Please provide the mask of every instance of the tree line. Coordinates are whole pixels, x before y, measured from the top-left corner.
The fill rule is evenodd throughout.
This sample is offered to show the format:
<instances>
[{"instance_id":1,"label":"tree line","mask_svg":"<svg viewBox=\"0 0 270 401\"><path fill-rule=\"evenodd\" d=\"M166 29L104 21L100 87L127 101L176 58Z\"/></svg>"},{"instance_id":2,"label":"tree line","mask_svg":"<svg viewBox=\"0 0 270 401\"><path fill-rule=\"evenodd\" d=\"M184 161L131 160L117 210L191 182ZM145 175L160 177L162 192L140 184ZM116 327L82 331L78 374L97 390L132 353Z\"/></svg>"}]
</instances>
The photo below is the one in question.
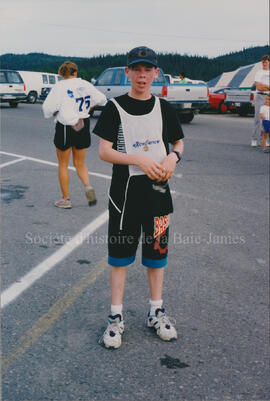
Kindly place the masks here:
<instances>
[{"instance_id":1,"label":"tree line","mask_svg":"<svg viewBox=\"0 0 270 401\"><path fill-rule=\"evenodd\" d=\"M227 54L213 58L198 56L183 55L176 53L158 53L159 65L165 73L176 75L183 71L188 78L202 80L206 82L224 72L232 71L241 66L252 64L260 61L262 56L269 53L270 47L268 45L246 48L244 48L240 51ZM70 60L76 63L79 68L79 76L90 81L92 77L96 77L106 68L126 65L127 54L105 54L89 58L81 57L71 57L57 56L40 53L18 54L7 53L0 56L0 64L2 69L8 69L57 73L59 66L65 61Z\"/></svg>"}]
</instances>

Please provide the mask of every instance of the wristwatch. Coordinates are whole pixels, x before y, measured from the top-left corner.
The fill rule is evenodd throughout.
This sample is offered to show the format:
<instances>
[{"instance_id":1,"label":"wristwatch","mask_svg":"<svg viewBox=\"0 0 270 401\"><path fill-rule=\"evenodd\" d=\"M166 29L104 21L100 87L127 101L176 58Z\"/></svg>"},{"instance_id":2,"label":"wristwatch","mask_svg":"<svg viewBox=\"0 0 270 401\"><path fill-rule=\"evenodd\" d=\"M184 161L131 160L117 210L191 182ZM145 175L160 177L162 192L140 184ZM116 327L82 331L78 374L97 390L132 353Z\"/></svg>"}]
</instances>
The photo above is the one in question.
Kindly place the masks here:
<instances>
[{"instance_id":1,"label":"wristwatch","mask_svg":"<svg viewBox=\"0 0 270 401\"><path fill-rule=\"evenodd\" d=\"M181 157L180 152L174 150L171 152L175 153L178 159L176 163L178 163L181 159Z\"/></svg>"}]
</instances>

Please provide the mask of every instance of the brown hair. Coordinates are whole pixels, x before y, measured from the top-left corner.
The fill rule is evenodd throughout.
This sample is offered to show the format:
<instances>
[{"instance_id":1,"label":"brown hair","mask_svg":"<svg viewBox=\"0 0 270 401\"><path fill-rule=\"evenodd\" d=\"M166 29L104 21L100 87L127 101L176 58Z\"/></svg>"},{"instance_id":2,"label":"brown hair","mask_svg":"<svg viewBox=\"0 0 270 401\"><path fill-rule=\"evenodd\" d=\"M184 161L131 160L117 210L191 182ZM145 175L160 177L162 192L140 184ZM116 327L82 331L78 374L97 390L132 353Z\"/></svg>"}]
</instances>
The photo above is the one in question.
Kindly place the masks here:
<instances>
[{"instance_id":1,"label":"brown hair","mask_svg":"<svg viewBox=\"0 0 270 401\"><path fill-rule=\"evenodd\" d=\"M264 60L270 61L270 56L269 55L265 55L262 57L262 61L266 61Z\"/></svg>"},{"instance_id":2,"label":"brown hair","mask_svg":"<svg viewBox=\"0 0 270 401\"><path fill-rule=\"evenodd\" d=\"M78 68L76 64L72 62L68 61L67 61L61 65L58 70L58 74L62 76L63 78L67 77L71 75L75 75L73 74L78 71Z\"/></svg>"}]
</instances>

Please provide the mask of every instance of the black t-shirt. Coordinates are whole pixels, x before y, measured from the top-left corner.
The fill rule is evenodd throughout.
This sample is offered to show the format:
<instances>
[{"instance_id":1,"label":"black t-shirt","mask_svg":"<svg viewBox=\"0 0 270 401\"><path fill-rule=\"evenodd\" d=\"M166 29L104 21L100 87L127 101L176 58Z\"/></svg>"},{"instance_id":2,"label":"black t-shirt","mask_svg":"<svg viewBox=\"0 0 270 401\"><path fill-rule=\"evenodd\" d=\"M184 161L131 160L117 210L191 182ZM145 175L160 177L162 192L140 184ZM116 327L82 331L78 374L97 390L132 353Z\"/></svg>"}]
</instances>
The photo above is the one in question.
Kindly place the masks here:
<instances>
[{"instance_id":1,"label":"black t-shirt","mask_svg":"<svg viewBox=\"0 0 270 401\"><path fill-rule=\"evenodd\" d=\"M117 149L117 145L121 122L119 113L113 102L109 101L103 110L93 131L98 136L108 141L113 143L113 149ZM185 137L184 136L179 119L175 110L166 100L160 99L161 112L162 116L162 134L163 140L167 153L169 153L169 143L173 143ZM150 193L145 199L149 199L149 207L145 208L148 210L153 208L154 203L157 203L165 213L169 213L173 210L168 187L167 196L162 196L161 199L164 198L164 201L153 202L152 196L149 195L152 193L152 181L146 175L136 176L131 178L130 187L130 192L135 184L134 191L132 198L136 192L136 188L140 188L139 192ZM152 95L150 99L146 100L141 100L135 99L126 94L115 98L119 105L128 113L132 115L144 115L151 112L155 104L156 98ZM113 173L110 192L111 197L114 199L118 198L120 205L123 205L124 199L124 191L129 175L129 170L127 165L123 165L113 164ZM155 199L160 196L154 194Z\"/></svg>"}]
</instances>

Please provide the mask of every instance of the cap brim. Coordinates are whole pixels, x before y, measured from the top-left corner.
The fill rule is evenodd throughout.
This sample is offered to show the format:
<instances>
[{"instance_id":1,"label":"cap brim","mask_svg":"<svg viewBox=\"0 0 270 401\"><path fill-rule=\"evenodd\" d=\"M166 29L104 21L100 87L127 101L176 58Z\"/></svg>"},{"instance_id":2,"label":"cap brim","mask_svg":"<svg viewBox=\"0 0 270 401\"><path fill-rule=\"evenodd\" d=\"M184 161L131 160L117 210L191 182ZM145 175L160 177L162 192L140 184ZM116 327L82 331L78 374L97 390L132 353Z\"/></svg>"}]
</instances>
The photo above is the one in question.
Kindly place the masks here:
<instances>
[{"instance_id":1,"label":"cap brim","mask_svg":"<svg viewBox=\"0 0 270 401\"><path fill-rule=\"evenodd\" d=\"M154 63L153 61L146 59L144 59L140 58L142 59L137 59L132 61L128 63L128 66L138 63L142 63L151 64L153 66L157 67L157 63Z\"/></svg>"}]
</instances>

